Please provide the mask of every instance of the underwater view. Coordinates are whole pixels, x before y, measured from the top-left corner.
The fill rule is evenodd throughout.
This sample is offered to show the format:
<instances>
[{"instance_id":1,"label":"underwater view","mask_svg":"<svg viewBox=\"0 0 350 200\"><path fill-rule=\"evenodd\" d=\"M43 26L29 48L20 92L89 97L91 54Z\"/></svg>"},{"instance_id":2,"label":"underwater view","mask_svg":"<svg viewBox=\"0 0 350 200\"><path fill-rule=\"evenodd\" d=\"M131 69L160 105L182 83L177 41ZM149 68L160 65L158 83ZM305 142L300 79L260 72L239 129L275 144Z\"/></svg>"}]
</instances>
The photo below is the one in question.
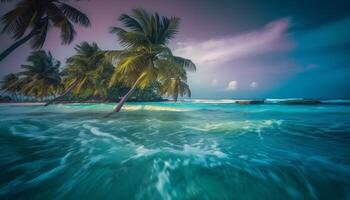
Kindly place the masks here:
<instances>
[{"instance_id":1,"label":"underwater view","mask_svg":"<svg viewBox=\"0 0 350 200\"><path fill-rule=\"evenodd\" d=\"M58 104L45 107L38 105L0 105L0 199L236 199L350 199L350 106L339 102L315 105L287 105L276 103L253 105L239 105L226 100L191 100L183 102L127 103L121 113L106 117L115 104Z\"/></svg>"}]
</instances>

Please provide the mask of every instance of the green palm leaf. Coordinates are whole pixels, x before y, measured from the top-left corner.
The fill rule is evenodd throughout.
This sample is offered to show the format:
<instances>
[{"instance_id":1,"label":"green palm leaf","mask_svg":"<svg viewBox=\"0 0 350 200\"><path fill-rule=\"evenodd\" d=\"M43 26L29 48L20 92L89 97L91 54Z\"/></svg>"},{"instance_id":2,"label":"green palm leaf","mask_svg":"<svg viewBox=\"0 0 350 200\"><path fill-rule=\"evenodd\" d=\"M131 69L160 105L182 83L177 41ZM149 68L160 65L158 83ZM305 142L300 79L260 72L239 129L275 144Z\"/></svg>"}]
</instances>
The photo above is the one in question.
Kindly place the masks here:
<instances>
[{"instance_id":1,"label":"green palm leaf","mask_svg":"<svg viewBox=\"0 0 350 200\"><path fill-rule=\"evenodd\" d=\"M85 27L90 26L90 21L86 14L85 14L73 7L65 3L62 3L58 5L60 9L68 19L70 19L72 22L77 23Z\"/></svg>"},{"instance_id":2,"label":"green palm leaf","mask_svg":"<svg viewBox=\"0 0 350 200\"><path fill-rule=\"evenodd\" d=\"M16 42L2 53L0 55L0 60L4 59L9 54L21 45L29 41L31 42L31 47L34 49L40 49L43 45L46 39L46 36L49 30L52 26L60 29L62 44L68 44L72 42L76 34L73 24L78 24L85 27L90 25L90 21L86 14L71 6L62 0L23 0L16 4L15 8L6 13L1 18L1 22L4 24L1 31L12 35ZM23 35L29 33L25 36Z\"/></svg>"}]
</instances>

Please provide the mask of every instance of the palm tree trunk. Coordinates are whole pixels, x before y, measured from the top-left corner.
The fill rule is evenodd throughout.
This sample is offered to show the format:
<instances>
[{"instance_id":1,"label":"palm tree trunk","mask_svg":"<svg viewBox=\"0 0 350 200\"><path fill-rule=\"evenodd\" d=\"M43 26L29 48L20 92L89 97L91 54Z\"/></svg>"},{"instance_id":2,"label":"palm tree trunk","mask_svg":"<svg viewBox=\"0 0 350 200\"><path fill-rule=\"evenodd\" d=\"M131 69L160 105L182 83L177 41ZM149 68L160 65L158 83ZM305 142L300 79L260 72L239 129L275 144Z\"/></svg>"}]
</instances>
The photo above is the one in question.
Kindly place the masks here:
<instances>
[{"instance_id":1,"label":"palm tree trunk","mask_svg":"<svg viewBox=\"0 0 350 200\"><path fill-rule=\"evenodd\" d=\"M16 92L14 92L14 98L15 102L18 102L18 100Z\"/></svg>"},{"instance_id":2,"label":"palm tree trunk","mask_svg":"<svg viewBox=\"0 0 350 200\"><path fill-rule=\"evenodd\" d=\"M47 106L63 97L69 93L77 84L79 82L75 81L62 95L58 96L51 100L47 102L44 106Z\"/></svg>"},{"instance_id":3,"label":"palm tree trunk","mask_svg":"<svg viewBox=\"0 0 350 200\"><path fill-rule=\"evenodd\" d=\"M173 98L174 102L177 102L178 100L178 93L177 93L175 94L174 94Z\"/></svg>"},{"instance_id":4,"label":"palm tree trunk","mask_svg":"<svg viewBox=\"0 0 350 200\"><path fill-rule=\"evenodd\" d=\"M1 61L12 52L17 48L26 42L30 39L35 35L35 32L33 31L31 32L26 36L18 40L12 45L0 54L0 61Z\"/></svg>"},{"instance_id":5,"label":"palm tree trunk","mask_svg":"<svg viewBox=\"0 0 350 200\"><path fill-rule=\"evenodd\" d=\"M117 106L112 110L115 112L119 112L124 104L126 102L136 89L141 79L141 77L139 77L135 82L131 88L126 95L122 97L122 98L119 102Z\"/></svg>"}]
</instances>

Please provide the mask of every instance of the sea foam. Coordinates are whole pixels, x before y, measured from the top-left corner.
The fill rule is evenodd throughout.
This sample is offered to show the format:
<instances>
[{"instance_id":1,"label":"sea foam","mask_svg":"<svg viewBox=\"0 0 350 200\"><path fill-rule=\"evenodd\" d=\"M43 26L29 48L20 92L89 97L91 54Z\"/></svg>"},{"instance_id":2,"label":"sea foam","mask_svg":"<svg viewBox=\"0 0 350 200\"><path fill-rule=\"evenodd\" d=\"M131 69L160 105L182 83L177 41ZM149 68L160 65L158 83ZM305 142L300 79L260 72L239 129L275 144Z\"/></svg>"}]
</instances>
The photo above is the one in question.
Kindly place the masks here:
<instances>
[{"instance_id":1,"label":"sea foam","mask_svg":"<svg viewBox=\"0 0 350 200\"><path fill-rule=\"evenodd\" d=\"M191 109L178 108L163 106L144 105L136 105L134 106L128 105L123 108L123 109L128 110L141 110L158 111L168 111L181 112L188 111Z\"/></svg>"}]
</instances>

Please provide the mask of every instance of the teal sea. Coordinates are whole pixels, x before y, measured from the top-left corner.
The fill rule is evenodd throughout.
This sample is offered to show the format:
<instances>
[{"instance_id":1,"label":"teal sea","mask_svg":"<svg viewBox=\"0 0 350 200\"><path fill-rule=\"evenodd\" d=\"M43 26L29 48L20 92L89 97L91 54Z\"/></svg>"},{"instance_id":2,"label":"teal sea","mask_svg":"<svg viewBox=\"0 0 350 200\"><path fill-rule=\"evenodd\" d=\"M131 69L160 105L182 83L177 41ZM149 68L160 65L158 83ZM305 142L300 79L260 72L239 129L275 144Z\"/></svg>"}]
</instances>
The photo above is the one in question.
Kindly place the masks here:
<instances>
[{"instance_id":1,"label":"teal sea","mask_svg":"<svg viewBox=\"0 0 350 200\"><path fill-rule=\"evenodd\" d=\"M38 105L25 106L13 105L0 105L0 199L166 199L308 199L350 199L350 106L338 101L331 101L326 104L312 105L283 105L277 100L267 104L255 105L239 105L227 100L192 100L178 103L166 102L156 103L128 103L126 109L120 113L106 118L105 115L113 108L114 104L61 104L45 107Z\"/></svg>"}]
</instances>

